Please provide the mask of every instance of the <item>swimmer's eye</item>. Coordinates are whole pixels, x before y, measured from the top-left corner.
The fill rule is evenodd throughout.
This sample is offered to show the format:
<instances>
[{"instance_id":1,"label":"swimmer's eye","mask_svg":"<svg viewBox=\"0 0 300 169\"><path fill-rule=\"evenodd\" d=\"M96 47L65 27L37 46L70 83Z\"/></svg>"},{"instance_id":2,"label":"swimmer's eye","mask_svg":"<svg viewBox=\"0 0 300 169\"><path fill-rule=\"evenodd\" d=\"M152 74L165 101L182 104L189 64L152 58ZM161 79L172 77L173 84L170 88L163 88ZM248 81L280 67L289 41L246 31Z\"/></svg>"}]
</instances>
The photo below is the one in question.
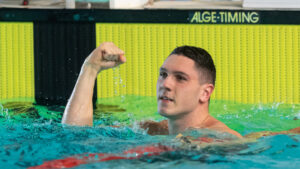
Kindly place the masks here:
<instances>
[{"instance_id":1,"label":"swimmer's eye","mask_svg":"<svg viewBox=\"0 0 300 169\"><path fill-rule=\"evenodd\" d=\"M159 76L160 74L160 77L165 78L169 75L165 72L160 72Z\"/></svg>"},{"instance_id":2,"label":"swimmer's eye","mask_svg":"<svg viewBox=\"0 0 300 169\"><path fill-rule=\"evenodd\" d=\"M187 80L184 76L178 75L176 77L177 81L186 81Z\"/></svg>"}]
</instances>

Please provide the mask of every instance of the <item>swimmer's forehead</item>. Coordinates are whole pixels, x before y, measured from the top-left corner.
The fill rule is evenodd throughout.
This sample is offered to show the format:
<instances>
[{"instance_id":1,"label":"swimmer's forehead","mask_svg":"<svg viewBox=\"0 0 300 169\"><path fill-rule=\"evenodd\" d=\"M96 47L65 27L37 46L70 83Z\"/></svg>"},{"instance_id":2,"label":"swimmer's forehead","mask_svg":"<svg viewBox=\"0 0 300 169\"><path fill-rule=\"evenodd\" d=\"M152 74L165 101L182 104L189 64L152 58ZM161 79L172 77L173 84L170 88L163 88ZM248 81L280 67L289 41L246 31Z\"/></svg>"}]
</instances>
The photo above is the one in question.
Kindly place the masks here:
<instances>
[{"instance_id":1,"label":"swimmer's forehead","mask_svg":"<svg viewBox=\"0 0 300 169\"><path fill-rule=\"evenodd\" d=\"M190 76L188 74L184 72L179 70L169 71L168 70L168 69L162 66L161 68L160 66L159 72L166 72L174 74L177 74L185 76Z\"/></svg>"},{"instance_id":2,"label":"swimmer's forehead","mask_svg":"<svg viewBox=\"0 0 300 169\"><path fill-rule=\"evenodd\" d=\"M166 72L174 74L187 76L193 78L197 78L198 80L199 73L195 65L195 62L191 59L185 56L173 54L168 57L160 68L160 72Z\"/></svg>"}]
</instances>

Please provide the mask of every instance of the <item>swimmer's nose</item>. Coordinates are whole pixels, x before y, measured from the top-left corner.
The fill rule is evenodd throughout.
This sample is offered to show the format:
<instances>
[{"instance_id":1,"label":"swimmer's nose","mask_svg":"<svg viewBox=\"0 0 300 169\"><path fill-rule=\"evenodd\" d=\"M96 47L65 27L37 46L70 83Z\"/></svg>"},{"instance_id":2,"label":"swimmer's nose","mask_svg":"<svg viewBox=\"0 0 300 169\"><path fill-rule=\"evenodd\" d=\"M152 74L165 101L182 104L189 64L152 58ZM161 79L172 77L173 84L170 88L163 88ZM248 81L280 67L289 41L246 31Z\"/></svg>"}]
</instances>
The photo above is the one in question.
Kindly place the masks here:
<instances>
[{"instance_id":1,"label":"swimmer's nose","mask_svg":"<svg viewBox=\"0 0 300 169\"><path fill-rule=\"evenodd\" d=\"M164 79L162 81L161 87L166 90L169 91L171 91L173 84L173 82L171 76L169 76Z\"/></svg>"}]
</instances>

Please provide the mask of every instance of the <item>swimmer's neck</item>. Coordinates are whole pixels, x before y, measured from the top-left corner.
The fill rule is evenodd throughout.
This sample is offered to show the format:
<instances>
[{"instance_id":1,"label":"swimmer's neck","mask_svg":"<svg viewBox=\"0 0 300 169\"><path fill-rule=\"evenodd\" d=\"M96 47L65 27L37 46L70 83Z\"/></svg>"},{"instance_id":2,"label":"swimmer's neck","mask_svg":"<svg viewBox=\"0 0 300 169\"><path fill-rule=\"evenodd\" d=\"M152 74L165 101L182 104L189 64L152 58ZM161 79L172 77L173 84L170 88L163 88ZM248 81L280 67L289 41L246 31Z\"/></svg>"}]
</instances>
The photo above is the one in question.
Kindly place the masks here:
<instances>
[{"instance_id":1,"label":"swimmer's neck","mask_svg":"<svg viewBox=\"0 0 300 169\"><path fill-rule=\"evenodd\" d=\"M200 107L198 108L192 112L186 113L185 114L180 116L181 117L176 117L168 118L168 126L169 134L175 135L184 131L187 129L192 128L204 128L207 126L206 124L209 118L211 118L211 116L209 114L208 107Z\"/></svg>"}]
</instances>

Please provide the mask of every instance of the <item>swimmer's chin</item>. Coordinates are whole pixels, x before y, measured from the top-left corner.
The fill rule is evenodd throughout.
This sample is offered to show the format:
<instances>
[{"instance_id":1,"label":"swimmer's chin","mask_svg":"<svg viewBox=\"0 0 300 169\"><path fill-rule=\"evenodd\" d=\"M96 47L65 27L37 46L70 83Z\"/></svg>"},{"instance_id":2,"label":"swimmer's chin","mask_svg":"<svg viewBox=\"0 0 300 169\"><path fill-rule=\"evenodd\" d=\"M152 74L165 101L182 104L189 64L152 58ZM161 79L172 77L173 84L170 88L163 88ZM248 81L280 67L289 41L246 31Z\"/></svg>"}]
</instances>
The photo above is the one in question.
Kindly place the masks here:
<instances>
[{"instance_id":1,"label":"swimmer's chin","mask_svg":"<svg viewBox=\"0 0 300 169\"><path fill-rule=\"evenodd\" d=\"M162 116L168 118L170 115L166 112L162 110L158 110L158 113Z\"/></svg>"},{"instance_id":2,"label":"swimmer's chin","mask_svg":"<svg viewBox=\"0 0 300 169\"><path fill-rule=\"evenodd\" d=\"M162 116L166 118L171 119L175 117L175 116L177 116L172 113L167 111L162 110L158 110L158 113Z\"/></svg>"}]
</instances>

